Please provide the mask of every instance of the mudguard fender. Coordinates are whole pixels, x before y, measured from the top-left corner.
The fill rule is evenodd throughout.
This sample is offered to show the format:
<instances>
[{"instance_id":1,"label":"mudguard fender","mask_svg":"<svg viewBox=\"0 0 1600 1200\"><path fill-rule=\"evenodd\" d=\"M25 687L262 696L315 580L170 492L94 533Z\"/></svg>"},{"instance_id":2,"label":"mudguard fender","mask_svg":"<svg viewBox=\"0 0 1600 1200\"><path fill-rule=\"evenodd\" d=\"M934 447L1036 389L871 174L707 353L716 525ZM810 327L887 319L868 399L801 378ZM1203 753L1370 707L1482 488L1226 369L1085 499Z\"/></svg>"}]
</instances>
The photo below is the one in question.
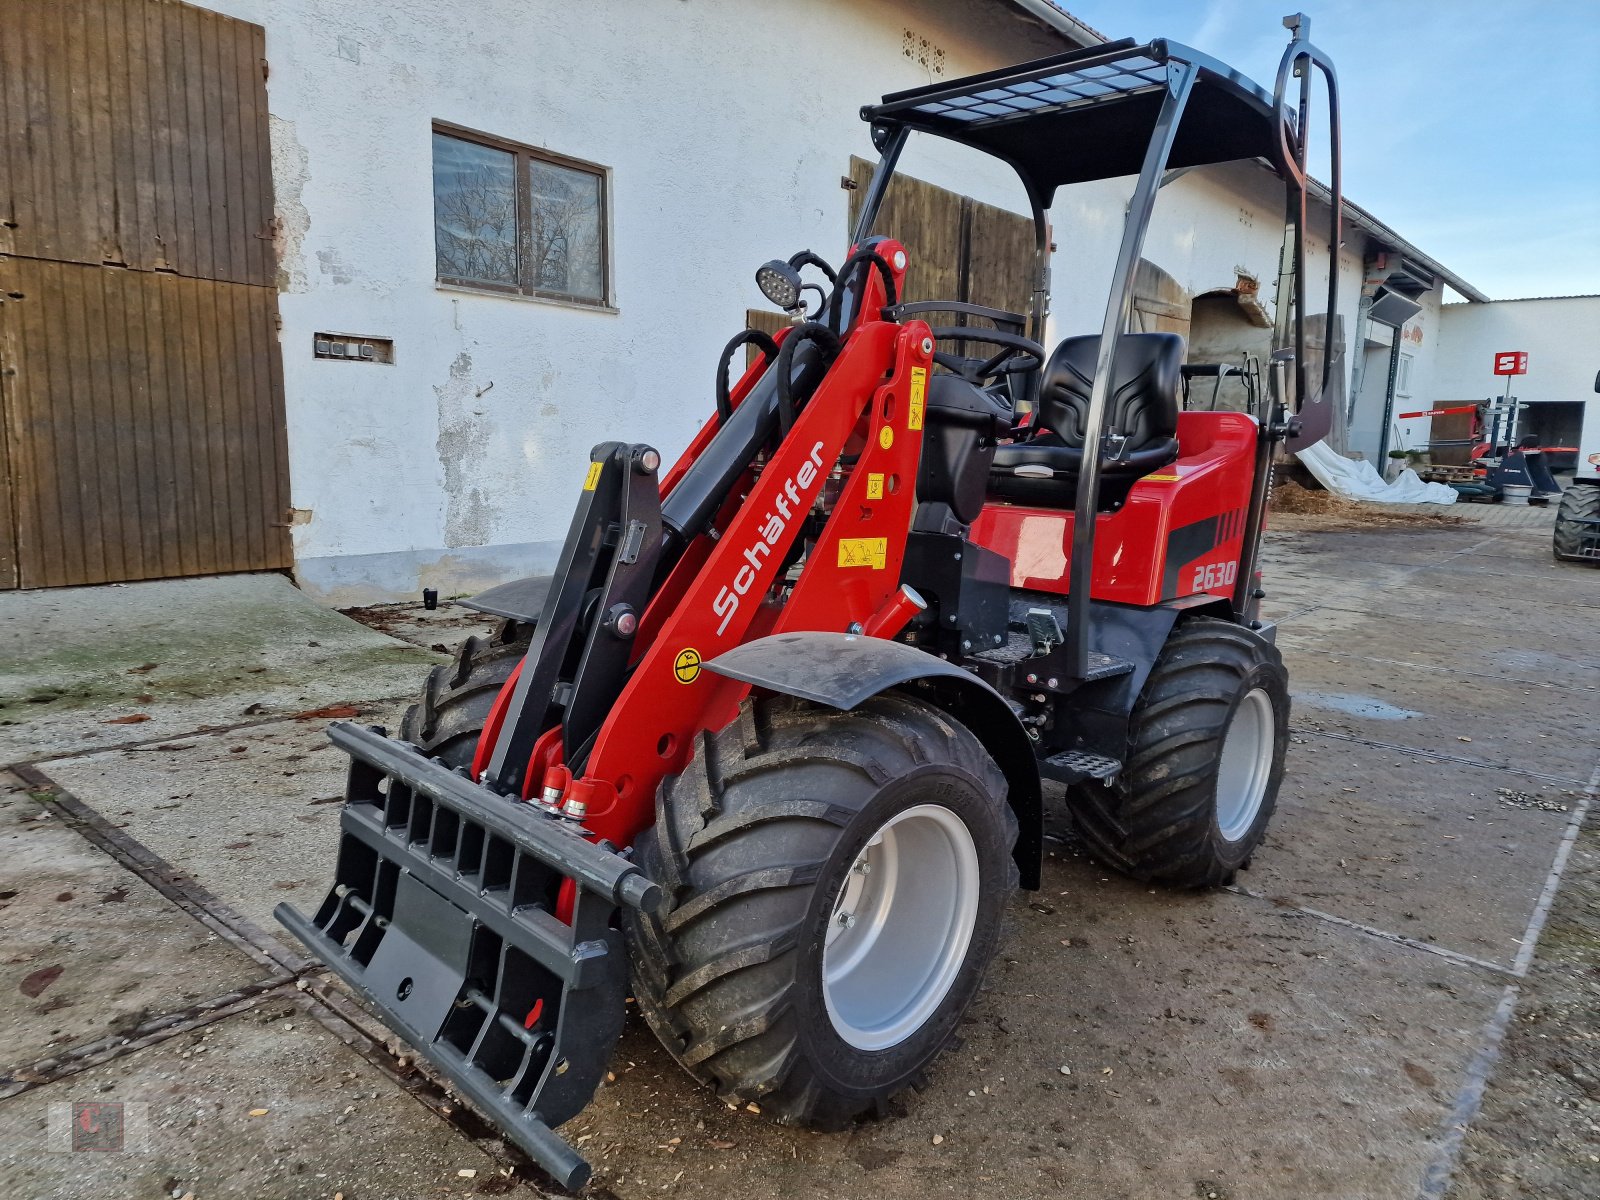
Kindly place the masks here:
<instances>
[{"instance_id":1,"label":"mudguard fender","mask_svg":"<svg viewBox=\"0 0 1600 1200\"><path fill-rule=\"evenodd\" d=\"M867 636L824 632L798 632L772 635L745 643L704 664L705 670L775 692L846 711L891 688L910 692L945 712L971 730L993 757L1008 781L1007 799L1016 816L1020 832L1014 852L1023 888L1039 888L1043 837L1042 800L1039 771L1031 740L1008 702L988 684L959 667L912 646Z\"/></svg>"},{"instance_id":2,"label":"mudguard fender","mask_svg":"<svg viewBox=\"0 0 1600 1200\"><path fill-rule=\"evenodd\" d=\"M531 625L536 624L541 616L552 579L549 574L515 580L492 587L470 598L454 601L460 606L493 615L508 618Z\"/></svg>"}]
</instances>

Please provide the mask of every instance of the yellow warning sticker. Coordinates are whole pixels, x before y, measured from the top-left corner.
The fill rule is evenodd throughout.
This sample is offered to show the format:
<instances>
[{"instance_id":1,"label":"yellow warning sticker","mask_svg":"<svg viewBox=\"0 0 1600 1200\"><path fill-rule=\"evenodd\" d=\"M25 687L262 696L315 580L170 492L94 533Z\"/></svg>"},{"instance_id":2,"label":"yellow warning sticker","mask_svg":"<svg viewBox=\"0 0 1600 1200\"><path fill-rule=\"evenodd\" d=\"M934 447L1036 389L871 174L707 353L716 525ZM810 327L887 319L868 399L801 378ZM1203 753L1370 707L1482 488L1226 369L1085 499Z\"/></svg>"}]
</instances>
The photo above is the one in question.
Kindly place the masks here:
<instances>
[{"instance_id":1,"label":"yellow warning sticker","mask_svg":"<svg viewBox=\"0 0 1600 1200\"><path fill-rule=\"evenodd\" d=\"M589 467L583 490L590 493L595 490L601 474L603 464L599 462L592 462Z\"/></svg>"},{"instance_id":2,"label":"yellow warning sticker","mask_svg":"<svg viewBox=\"0 0 1600 1200\"><path fill-rule=\"evenodd\" d=\"M679 652L674 661L674 675L680 683L688 684L693 682L698 676L701 670L702 661L700 653L692 648L685 648Z\"/></svg>"},{"instance_id":3,"label":"yellow warning sticker","mask_svg":"<svg viewBox=\"0 0 1600 1200\"><path fill-rule=\"evenodd\" d=\"M927 374L927 369L923 367L913 367L910 373L909 396L908 430L917 431L923 428Z\"/></svg>"},{"instance_id":4,"label":"yellow warning sticker","mask_svg":"<svg viewBox=\"0 0 1600 1200\"><path fill-rule=\"evenodd\" d=\"M866 492L866 498L870 500L880 500L884 498L884 481L885 477L883 473L869 473L867 477Z\"/></svg>"},{"instance_id":5,"label":"yellow warning sticker","mask_svg":"<svg viewBox=\"0 0 1600 1200\"><path fill-rule=\"evenodd\" d=\"M1168 482L1178 481L1179 476L1174 473L1169 473L1165 474L1153 474L1142 477L1147 481Z\"/></svg>"},{"instance_id":6,"label":"yellow warning sticker","mask_svg":"<svg viewBox=\"0 0 1600 1200\"><path fill-rule=\"evenodd\" d=\"M880 429L879 438L879 442L882 449L887 450L892 447L894 439L894 433L892 427L885 425Z\"/></svg>"},{"instance_id":7,"label":"yellow warning sticker","mask_svg":"<svg viewBox=\"0 0 1600 1200\"><path fill-rule=\"evenodd\" d=\"M887 538L847 538L839 540L838 565L842 567L869 567L875 570L886 569Z\"/></svg>"}]
</instances>

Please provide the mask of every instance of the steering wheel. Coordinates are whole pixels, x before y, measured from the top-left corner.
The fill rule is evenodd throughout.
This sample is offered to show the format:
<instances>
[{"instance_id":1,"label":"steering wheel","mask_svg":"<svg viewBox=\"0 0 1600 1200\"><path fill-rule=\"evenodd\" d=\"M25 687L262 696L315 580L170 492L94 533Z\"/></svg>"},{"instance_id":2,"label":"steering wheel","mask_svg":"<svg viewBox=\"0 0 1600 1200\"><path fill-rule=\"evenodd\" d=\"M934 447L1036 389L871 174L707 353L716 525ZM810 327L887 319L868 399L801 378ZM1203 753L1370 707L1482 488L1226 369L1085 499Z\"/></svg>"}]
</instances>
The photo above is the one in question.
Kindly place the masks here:
<instances>
[{"instance_id":1,"label":"steering wheel","mask_svg":"<svg viewBox=\"0 0 1600 1200\"><path fill-rule=\"evenodd\" d=\"M955 372L967 381L980 386L991 379L1041 368L1046 358L1046 352L1040 344L1021 335L1001 330L967 326L963 327L936 327L929 330L935 340L980 344L1001 347L999 352L986 359L967 357L944 351L936 351L933 357L935 362Z\"/></svg>"}]
</instances>

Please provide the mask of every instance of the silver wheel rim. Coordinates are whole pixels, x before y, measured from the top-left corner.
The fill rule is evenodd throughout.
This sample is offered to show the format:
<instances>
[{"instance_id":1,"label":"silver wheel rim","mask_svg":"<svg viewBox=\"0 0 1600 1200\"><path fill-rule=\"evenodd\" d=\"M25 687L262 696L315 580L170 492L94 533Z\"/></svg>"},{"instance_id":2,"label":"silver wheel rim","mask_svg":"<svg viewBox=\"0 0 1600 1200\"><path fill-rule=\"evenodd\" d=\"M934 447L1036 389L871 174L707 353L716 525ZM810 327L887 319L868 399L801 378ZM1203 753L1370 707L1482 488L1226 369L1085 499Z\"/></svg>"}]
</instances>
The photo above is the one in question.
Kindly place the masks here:
<instances>
[{"instance_id":1,"label":"silver wheel rim","mask_svg":"<svg viewBox=\"0 0 1600 1200\"><path fill-rule=\"evenodd\" d=\"M861 1050L881 1050L904 1041L924 1025L948 995L964 961L976 921L980 882L977 849L967 825L950 808L926 803L901 811L874 833L852 866L831 908L822 961L822 992L832 1025L843 1041Z\"/></svg>"},{"instance_id":2,"label":"silver wheel rim","mask_svg":"<svg viewBox=\"0 0 1600 1200\"><path fill-rule=\"evenodd\" d=\"M1271 773L1275 742L1275 721L1271 699L1263 688L1255 688L1246 694L1235 710L1223 740L1217 777L1216 798L1216 818L1221 837L1230 842L1240 841L1254 825L1264 800Z\"/></svg>"}]
</instances>

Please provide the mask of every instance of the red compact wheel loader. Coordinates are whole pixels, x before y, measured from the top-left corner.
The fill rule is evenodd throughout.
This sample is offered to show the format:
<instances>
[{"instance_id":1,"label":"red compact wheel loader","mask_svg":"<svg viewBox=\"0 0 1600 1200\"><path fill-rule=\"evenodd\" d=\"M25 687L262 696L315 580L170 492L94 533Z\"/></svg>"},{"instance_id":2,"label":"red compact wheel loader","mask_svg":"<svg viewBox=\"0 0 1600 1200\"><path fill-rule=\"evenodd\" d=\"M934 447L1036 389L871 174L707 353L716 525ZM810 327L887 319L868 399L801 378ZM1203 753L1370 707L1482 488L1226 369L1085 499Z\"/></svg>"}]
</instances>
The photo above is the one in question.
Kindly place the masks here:
<instances>
[{"instance_id":1,"label":"red compact wheel loader","mask_svg":"<svg viewBox=\"0 0 1600 1200\"><path fill-rule=\"evenodd\" d=\"M760 268L759 287L794 319L777 337L742 332L723 355L713 416L668 470L650 446L613 441L594 448L557 570L490 590L471 605L505 619L493 639L469 639L452 665L435 668L398 733L337 723L330 736L351 758L334 887L312 917L280 905L277 917L469 1100L566 1187L582 1185L590 1168L553 1129L586 1106L605 1074L630 995L664 1046L694 1077L780 1121L839 1128L923 1076L977 992L1014 886L1038 887L1042 852L1041 779L1061 782L1077 826L1096 856L1137 877L1189 888L1225 883L1260 845L1284 768L1288 679L1260 613L1257 559L1275 446L1313 441L1327 429L1331 353L1313 371L1306 348L1308 110L1315 73L1328 85L1331 247L1340 245L1337 91L1332 67L1295 16L1273 93L1178 43L1121 41L889 96L862 111L880 156L848 255L836 271L810 251ZM1157 191L1172 170L1254 159L1285 183L1287 216L1267 391L1253 411L1180 411L1184 339L1129 330L1135 271ZM1031 197L1037 241L1028 314L900 295L914 247L874 234L874 221L911 135L949 138L1009 163ZM1064 184L1136 176L1101 331L1044 347L1051 255L1046 211ZM749 343L760 356L734 381L729 360ZM1329 313L1337 293L1337 250L1327 259Z\"/></svg>"}]
</instances>

